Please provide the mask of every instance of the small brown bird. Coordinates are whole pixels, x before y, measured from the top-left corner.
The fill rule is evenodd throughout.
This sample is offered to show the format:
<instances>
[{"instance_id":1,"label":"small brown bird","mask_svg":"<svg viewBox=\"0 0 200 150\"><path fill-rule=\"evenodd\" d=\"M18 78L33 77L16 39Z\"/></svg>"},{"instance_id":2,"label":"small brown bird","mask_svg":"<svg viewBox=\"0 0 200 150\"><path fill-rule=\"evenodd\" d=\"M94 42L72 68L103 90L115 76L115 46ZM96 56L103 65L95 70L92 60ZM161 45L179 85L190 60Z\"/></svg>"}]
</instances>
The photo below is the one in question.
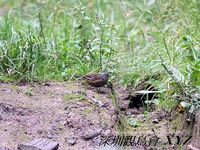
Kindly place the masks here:
<instances>
[{"instance_id":1,"label":"small brown bird","mask_svg":"<svg viewBox=\"0 0 200 150\"><path fill-rule=\"evenodd\" d=\"M91 86L96 87L104 87L102 86L106 85L107 82L109 78L109 74L107 73L101 73L97 74L90 74L83 77L82 78L82 79L86 79L87 83Z\"/></svg>"}]
</instances>

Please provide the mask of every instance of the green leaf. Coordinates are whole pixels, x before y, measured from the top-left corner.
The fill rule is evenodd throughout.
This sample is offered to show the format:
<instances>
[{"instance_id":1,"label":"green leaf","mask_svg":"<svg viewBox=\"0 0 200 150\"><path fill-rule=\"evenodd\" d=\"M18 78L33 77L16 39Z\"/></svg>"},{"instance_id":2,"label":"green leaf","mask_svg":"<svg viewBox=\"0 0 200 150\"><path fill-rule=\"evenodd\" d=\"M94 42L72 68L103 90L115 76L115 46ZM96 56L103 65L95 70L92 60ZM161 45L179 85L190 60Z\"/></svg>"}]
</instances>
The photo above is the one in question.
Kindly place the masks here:
<instances>
[{"instance_id":1,"label":"green leaf","mask_svg":"<svg viewBox=\"0 0 200 150\"><path fill-rule=\"evenodd\" d=\"M174 78L179 82L185 83L184 82L184 75L177 69L173 67L172 67L170 71L171 71Z\"/></svg>"},{"instance_id":2,"label":"green leaf","mask_svg":"<svg viewBox=\"0 0 200 150\"><path fill-rule=\"evenodd\" d=\"M195 86L200 86L200 62L198 62L192 70L192 81Z\"/></svg>"}]
</instances>

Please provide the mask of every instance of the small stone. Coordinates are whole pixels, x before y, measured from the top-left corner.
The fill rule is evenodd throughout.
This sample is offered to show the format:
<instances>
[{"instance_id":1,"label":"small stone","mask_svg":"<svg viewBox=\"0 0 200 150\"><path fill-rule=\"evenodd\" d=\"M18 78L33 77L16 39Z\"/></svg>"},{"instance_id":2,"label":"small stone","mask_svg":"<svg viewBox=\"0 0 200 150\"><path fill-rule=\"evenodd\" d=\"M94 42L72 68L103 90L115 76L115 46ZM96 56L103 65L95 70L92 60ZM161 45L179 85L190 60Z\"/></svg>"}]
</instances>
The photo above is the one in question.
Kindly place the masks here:
<instances>
[{"instance_id":1,"label":"small stone","mask_svg":"<svg viewBox=\"0 0 200 150\"><path fill-rule=\"evenodd\" d=\"M67 141L68 145L72 145L71 146L76 144L76 140L78 140L74 137L69 137L71 138L67 138Z\"/></svg>"},{"instance_id":2,"label":"small stone","mask_svg":"<svg viewBox=\"0 0 200 150\"><path fill-rule=\"evenodd\" d=\"M69 114L71 112L71 108L70 107L66 107L64 108L65 114Z\"/></svg>"},{"instance_id":3,"label":"small stone","mask_svg":"<svg viewBox=\"0 0 200 150\"><path fill-rule=\"evenodd\" d=\"M166 122L162 125L168 125L168 122Z\"/></svg>"},{"instance_id":4,"label":"small stone","mask_svg":"<svg viewBox=\"0 0 200 150\"><path fill-rule=\"evenodd\" d=\"M44 139L40 138L42 139L37 139L28 143L24 144L18 144L17 149L20 150L57 150L59 146L59 143L54 141L50 141L49 139Z\"/></svg>"},{"instance_id":5,"label":"small stone","mask_svg":"<svg viewBox=\"0 0 200 150\"><path fill-rule=\"evenodd\" d=\"M76 105L79 106L79 105L82 106L84 104L81 102L77 102Z\"/></svg>"},{"instance_id":6,"label":"small stone","mask_svg":"<svg viewBox=\"0 0 200 150\"><path fill-rule=\"evenodd\" d=\"M86 140L90 140L96 137L100 134L101 131L96 131L92 130L94 131L88 131L90 132L82 136L82 139Z\"/></svg>"},{"instance_id":7,"label":"small stone","mask_svg":"<svg viewBox=\"0 0 200 150\"><path fill-rule=\"evenodd\" d=\"M45 83L42 85L46 86L50 86L52 84L48 83Z\"/></svg>"},{"instance_id":8,"label":"small stone","mask_svg":"<svg viewBox=\"0 0 200 150\"><path fill-rule=\"evenodd\" d=\"M154 119L153 118L152 123L157 124L159 123L159 121L156 117L156 119Z\"/></svg>"}]
</instances>

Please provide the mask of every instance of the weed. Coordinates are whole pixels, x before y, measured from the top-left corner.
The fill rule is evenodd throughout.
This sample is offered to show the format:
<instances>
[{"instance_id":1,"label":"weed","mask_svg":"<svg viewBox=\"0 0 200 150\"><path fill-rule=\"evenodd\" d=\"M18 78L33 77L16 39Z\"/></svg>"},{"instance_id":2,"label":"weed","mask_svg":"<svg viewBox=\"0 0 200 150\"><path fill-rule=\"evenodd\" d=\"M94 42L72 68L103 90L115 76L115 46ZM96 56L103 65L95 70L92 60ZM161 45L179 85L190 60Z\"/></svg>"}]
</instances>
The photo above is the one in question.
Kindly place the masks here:
<instances>
[{"instance_id":1,"label":"weed","mask_svg":"<svg viewBox=\"0 0 200 150\"><path fill-rule=\"evenodd\" d=\"M157 89L166 91L159 98L165 101L171 101L171 96L182 94L188 96L193 95L193 90L199 90L200 85L199 81L200 77L200 55L199 50L200 46L199 35L200 6L198 1L168 0L160 0L152 1L146 0L142 1L137 0L113 1L106 0L88 1L81 0L77 1L66 1L62 0L56 1L50 1L46 0L24 1L17 0L15 1L1 1L0 5L9 9L0 20L0 80L17 80L21 81L50 80L71 80L90 72L98 72L107 71L111 73L111 79L126 86L136 86L143 79L150 76L159 75L159 78L151 82Z\"/></svg>"}]
</instances>

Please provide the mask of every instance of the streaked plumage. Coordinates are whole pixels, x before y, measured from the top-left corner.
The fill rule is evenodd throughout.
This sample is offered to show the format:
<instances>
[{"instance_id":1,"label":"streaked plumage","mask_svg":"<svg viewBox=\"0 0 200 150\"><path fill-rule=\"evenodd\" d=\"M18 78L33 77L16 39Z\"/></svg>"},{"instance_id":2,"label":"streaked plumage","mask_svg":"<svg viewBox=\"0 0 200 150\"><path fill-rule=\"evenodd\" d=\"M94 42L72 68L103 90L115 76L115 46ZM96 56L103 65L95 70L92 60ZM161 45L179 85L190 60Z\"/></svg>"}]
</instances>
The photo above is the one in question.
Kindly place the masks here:
<instances>
[{"instance_id":1,"label":"streaked plumage","mask_svg":"<svg viewBox=\"0 0 200 150\"><path fill-rule=\"evenodd\" d=\"M109 74L107 73L100 73L98 74L90 74L83 77L84 80L85 78L87 82L90 86L97 87L104 87L102 86L106 85L107 82L109 78Z\"/></svg>"}]
</instances>

